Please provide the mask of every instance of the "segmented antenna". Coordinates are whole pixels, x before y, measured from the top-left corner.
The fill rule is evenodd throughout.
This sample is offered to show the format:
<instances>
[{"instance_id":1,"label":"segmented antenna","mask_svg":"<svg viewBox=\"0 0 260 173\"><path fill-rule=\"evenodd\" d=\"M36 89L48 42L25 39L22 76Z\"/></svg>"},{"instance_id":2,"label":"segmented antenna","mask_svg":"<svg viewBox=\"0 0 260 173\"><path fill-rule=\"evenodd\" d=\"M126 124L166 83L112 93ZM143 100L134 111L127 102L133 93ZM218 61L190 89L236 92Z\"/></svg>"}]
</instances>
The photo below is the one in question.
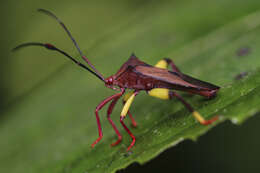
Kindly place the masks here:
<instances>
[{"instance_id":1,"label":"segmented antenna","mask_svg":"<svg viewBox=\"0 0 260 173\"><path fill-rule=\"evenodd\" d=\"M99 72L92 64L84 54L83 54L74 38L72 36L70 32L62 21L56 16L51 12L47 10L43 9L38 9L38 11L50 16L50 17L54 18L58 23L59 21L59 23L66 32L74 44L81 56L88 64L96 73L99 77L101 79L104 81L105 80L103 76Z\"/></svg>"},{"instance_id":2,"label":"segmented antenna","mask_svg":"<svg viewBox=\"0 0 260 173\"><path fill-rule=\"evenodd\" d=\"M103 78L93 71L86 66L75 59L67 53L60 49L59 49L53 45L48 43L31 42L27 43L21 44L14 48L12 51L16 51L22 48L29 46L39 46L47 48L49 50L53 50L58 52L64 55L78 65L83 68L87 70L91 73L93 74L101 80L104 81Z\"/></svg>"}]
</instances>

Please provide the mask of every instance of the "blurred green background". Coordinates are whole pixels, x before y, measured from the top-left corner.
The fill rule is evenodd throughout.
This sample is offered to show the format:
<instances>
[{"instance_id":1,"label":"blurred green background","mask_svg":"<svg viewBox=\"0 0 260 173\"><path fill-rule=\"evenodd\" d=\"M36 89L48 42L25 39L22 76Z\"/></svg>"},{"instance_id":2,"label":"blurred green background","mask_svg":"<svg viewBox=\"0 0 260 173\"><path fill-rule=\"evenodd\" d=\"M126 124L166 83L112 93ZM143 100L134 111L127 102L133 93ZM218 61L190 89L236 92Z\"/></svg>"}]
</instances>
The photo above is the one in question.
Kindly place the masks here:
<instances>
[{"instance_id":1,"label":"blurred green background","mask_svg":"<svg viewBox=\"0 0 260 173\"><path fill-rule=\"evenodd\" d=\"M226 0L214 1L204 0L194 1L190 0L160 1L137 0L85 1L44 1L30 0L18 1L10 0L1 2L1 33L0 84L0 104L1 108L0 121L0 129L8 130L0 141L2 147L10 145L10 148L0 148L7 154L10 149L10 154L1 158L0 170L14 172L33 172L44 167L52 156L41 154L42 161L31 162L34 166L27 168L37 151L33 152L29 146L21 154L13 152L19 150L19 143L12 143L20 140L6 141L8 135L13 136L21 127L26 129L27 123L37 125L37 118L33 119L21 113L12 114L14 108L21 108L29 104L23 104L23 100L37 94L47 83L58 84L57 88L50 87L51 91L43 96L51 100L64 94L73 99L66 101L67 105L74 101L82 102L85 98L86 110L73 111L74 123L87 120L84 116L88 113L92 114L97 102L90 103L86 101L96 96L95 101L100 100L114 92L103 88L103 84L94 77L78 68L57 54L38 48L30 48L14 53L9 52L13 47L23 42L33 41L50 42L67 51L72 55L78 55L71 42L56 22L48 17L36 12L36 9L41 8L47 9L53 12L66 23L82 49L101 72L107 76L113 74L128 57L133 52L147 62L153 64L162 57L168 56L167 52L184 48L190 42L210 33L219 28L260 10L260 0ZM169 149L148 163L142 166L135 164L121 172L139 172L144 171L157 172L163 169L180 172L255 172L259 170L260 139L258 133L260 129L260 116L255 116L241 126L235 126L228 122L221 124L202 137L196 142L186 141L173 148ZM67 107L64 108L64 104L55 103L48 107L52 123L44 119L38 119L48 122L50 127L49 133L55 129L55 123L69 123L71 114L66 114ZM81 127L77 131L77 125L70 127L72 139L79 142L81 147L87 144L75 137L81 133ZM60 133L69 126L59 124L57 128ZM56 109L64 109L63 113L54 118ZM53 162L50 167L54 167L63 160L58 156L57 162ZM173 57L177 63L186 62L179 57ZM35 106L34 116L42 117ZM93 122L92 128L96 130L94 116L89 121ZM70 144L64 144L61 151L66 151ZM69 82L60 83L59 76L63 76L62 80L68 80ZM33 101L40 105L41 101L36 97ZM82 95L84 90L93 94L91 95ZM7 128L17 126L16 131ZM58 121L61 116L65 116L63 121ZM201 45L202 50L209 45ZM83 91L74 93L72 89ZM155 27L162 32L156 33ZM71 76L80 76L72 80ZM76 121L77 114L82 114ZM187 72L189 67L183 65ZM59 140L67 141L66 137ZM28 143L23 143L21 138L21 146ZM24 163L23 155L27 156ZM211 69L215 73L222 73ZM66 86L70 89L66 93ZM231 63L229 68L234 68ZM205 80L208 74L204 74ZM215 79L209 79L212 83ZM225 74L233 76L235 74ZM232 54L236 54L235 50Z\"/></svg>"}]
</instances>

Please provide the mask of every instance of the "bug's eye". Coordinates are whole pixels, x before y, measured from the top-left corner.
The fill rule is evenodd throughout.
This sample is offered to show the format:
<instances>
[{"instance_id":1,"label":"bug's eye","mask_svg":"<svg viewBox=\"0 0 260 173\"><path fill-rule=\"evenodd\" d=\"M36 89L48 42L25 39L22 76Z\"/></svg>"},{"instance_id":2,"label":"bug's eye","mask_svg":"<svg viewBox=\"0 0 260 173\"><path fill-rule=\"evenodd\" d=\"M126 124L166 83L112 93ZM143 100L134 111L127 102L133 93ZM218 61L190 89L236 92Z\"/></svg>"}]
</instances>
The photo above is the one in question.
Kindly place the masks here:
<instances>
[{"instance_id":1,"label":"bug's eye","mask_svg":"<svg viewBox=\"0 0 260 173\"><path fill-rule=\"evenodd\" d=\"M106 79L106 83L109 85L112 85L113 83L113 79L114 78L110 77Z\"/></svg>"},{"instance_id":2,"label":"bug's eye","mask_svg":"<svg viewBox=\"0 0 260 173\"><path fill-rule=\"evenodd\" d=\"M109 84L112 84L113 83L113 79L111 78L108 79Z\"/></svg>"}]
</instances>

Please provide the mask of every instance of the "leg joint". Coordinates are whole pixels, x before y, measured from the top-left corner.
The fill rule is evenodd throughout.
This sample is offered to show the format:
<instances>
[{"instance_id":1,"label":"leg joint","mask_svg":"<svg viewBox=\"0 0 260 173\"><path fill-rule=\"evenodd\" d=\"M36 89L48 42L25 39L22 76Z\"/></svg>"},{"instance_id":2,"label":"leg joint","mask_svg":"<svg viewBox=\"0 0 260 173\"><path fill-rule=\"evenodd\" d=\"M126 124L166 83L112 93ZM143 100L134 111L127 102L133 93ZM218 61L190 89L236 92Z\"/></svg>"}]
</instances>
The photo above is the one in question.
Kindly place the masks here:
<instances>
[{"instance_id":1,"label":"leg joint","mask_svg":"<svg viewBox=\"0 0 260 173\"><path fill-rule=\"evenodd\" d=\"M164 60L168 63L166 64L170 64L172 60L169 58L164 58Z\"/></svg>"}]
</instances>

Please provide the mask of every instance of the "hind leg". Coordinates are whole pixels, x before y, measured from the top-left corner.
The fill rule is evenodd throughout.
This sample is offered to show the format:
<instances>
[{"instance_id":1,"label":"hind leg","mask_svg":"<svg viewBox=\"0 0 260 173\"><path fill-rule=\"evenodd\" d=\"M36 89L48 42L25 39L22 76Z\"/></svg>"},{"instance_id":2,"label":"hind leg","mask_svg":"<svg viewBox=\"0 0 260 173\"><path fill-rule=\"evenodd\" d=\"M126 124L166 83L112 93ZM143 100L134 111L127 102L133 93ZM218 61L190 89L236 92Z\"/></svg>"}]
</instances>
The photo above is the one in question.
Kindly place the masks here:
<instances>
[{"instance_id":1,"label":"hind leg","mask_svg":"<svg viewBox=\"0 0 260 173\"><path fill-rule=\"evenodd\" d=\"M176 98L180 101L181 101L184 106L190 111L196 120L200 122L200 124L205 125L206 125L210 124L218 119L218 117L213 117L213 118L209 120L205 120L196 110L194 110L192 106L182 98L179 94L168 89L162 88L156 88L149 91L148 92L149 95L157 98L166 100L171 99L175 97Z\"/></svg>"},{"instance_id":2,"label":"hind leg","mask_svg":"<svg viewBox=\"0 0 260 173\"><path fill-rule=\"evenodd\" d=\"M193 107L182 98L178 93L171 91L169 92L170 98L176 97L179 101L181 101L186 108L190 111L195 119L200 122L200 124L204 125L208 125L217 120L218 118L218 116L216 116L209 120L205 120L197 111L193 109Z\"/></svg>"},{"instance_id":3,"label":"hind leg","mask_svg":"<svg viewBox=\"0 0 260 173\"><path fill-rule=\"evenodd\" d=\"M206 125L210 124L218 119L218 117L213 117L212 119L208 120L206 120L188 103L178 94L175 92L171 91L167 89L161 88L155 88L157 89L153 89L147 93L149 94L149 95L157 98L166 100L171 99L175 97L176 98L183 103L183 104L192 114L196 120L200 122L201 123L199 124Z\"/></svg>"},{"instance_id":4,"label":"hind leg","mask_svg":"<svg viewBox=\"0 0 260 173\"><path fill-rule=\"evenodd\" d=\"M171 59L167 58L165 58L161 60L157 62L158 63L154 66L160 68L167 69L170 64L171 67L173 72L179 72L180 74L180 71Z\"/></svg>"},{"instance_id":5,"label":"hind leg","mask_svg":"<svg viewBox=\"0 0 260 173\"><path fill-rule=\"evenodd\" d=\"M218 119L218 117L213 117L213 118L209 120L205 120L197 111L193 109L191 105L184 100L178 93L168 90L170 89L160 88L156 88L149 91L148 92L149 95L155 97L166 100L171 99L174 97L175 97L180 101L181 101L186 108L191 112L195 119L197 119L201 124L206 125L210 124ZM164 58L164 59L159 61L155 66L156 67L166 69L170 65L172 69L172 71L180 73L180 71L176 66L172 60L168 58Z\"/></svg>"}]
</instances>

